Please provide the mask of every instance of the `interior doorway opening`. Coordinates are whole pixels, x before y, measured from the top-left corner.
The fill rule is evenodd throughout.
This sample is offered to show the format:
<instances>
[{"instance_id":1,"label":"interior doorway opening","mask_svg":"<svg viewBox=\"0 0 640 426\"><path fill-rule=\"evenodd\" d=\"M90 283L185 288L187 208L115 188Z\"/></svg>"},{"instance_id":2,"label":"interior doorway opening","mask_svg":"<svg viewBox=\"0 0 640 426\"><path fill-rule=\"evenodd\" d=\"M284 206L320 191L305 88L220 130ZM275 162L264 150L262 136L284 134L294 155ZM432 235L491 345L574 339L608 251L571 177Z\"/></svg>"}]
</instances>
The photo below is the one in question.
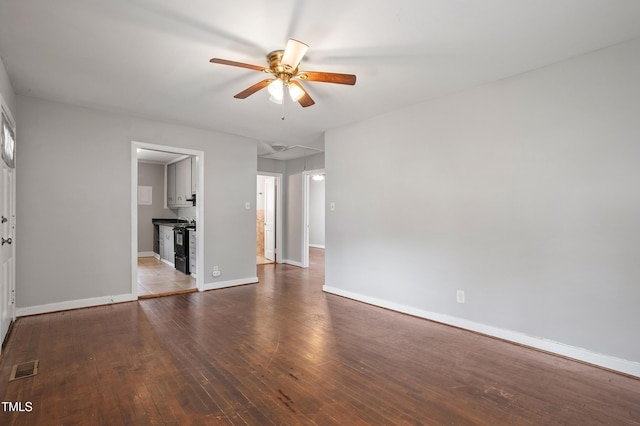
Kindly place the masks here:
<instances>
[{"instance_id":1,"label":"interior doorway opening","mask_svg":"<svg viewBox=\"0 0 640 426\"><path fill-rule=\"evenodd\" d=\"M320 258L324 261L325 239L325 213L326 209L325 192L325 173L324 169L319 169L304 172L303 201L303 212L304 224L303 228L302 259L302 266L306 268L309 267L310 262Z\"/></svg>"},{"instance_id":2,"label":"interior doorway opening","mask_svg":"<svg viewBox=\"0 0 640 426\"><path fill-rule=\"evenodd\" d=\"M282 258L281 249L282 245L281 232L281 213L282 209L281 194L281 187L282 175L261 172L257 175L256 188L256 264L259 265L281 263Z\"/></svg>"},{"instance_id":3,"label":"interior doorway opening","mask_svg":"<svg viewBox=\"0 0 640 426\"><path fill-rule=\"evenodd\" d=\"M204 215L203 199L204 187L204 152L138 142L132 142L132 242L132 277L131 290L133 295L139 298L161 296L203 290L202 257L204 244L202 226L197 227ZM182 229L177 240L174 227L190 225L189 229ZM177 198L183 192L188 193L190 198ZM191 250L191 257L188 262L185 253ZM190 235L191 245L187 244L186 235ZM182 244L180 250L176 250L176 243ZM169 182L175 183L175 192L173 186Z\"/></svg>"}]
</instances>

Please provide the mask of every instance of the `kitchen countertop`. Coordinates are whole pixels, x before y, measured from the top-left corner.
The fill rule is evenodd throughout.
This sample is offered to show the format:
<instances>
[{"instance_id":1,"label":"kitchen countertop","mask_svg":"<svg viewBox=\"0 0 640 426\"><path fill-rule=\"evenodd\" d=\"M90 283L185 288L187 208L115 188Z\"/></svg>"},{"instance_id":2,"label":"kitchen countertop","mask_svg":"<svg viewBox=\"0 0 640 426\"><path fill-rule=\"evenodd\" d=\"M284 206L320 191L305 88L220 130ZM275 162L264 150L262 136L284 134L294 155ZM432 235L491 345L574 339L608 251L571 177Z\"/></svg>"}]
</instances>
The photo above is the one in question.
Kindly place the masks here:
<instances>
[{"instance_id":1,"label":"kitchen countertop","mask_svg":"<svg viewBox=\"0 0 640 426\"><path fill-rule=\"evenodd\" d=\"M172 219L152 219L152 224L155 225L174 226L181 225L187 227L187 226L191 227L195 227L195 224L191 224L187 222L182 220Z\"/></svg>"}]
</instances>

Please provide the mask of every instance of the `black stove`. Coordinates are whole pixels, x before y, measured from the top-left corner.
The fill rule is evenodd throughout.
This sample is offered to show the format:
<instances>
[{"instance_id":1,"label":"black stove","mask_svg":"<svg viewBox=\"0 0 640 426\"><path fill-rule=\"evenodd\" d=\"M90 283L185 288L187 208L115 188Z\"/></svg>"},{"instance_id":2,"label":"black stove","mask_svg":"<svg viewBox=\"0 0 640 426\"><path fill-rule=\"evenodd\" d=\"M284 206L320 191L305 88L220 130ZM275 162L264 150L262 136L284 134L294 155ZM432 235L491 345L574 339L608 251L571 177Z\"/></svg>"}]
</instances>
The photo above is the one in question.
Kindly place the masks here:
<instances>
[{"instance_id":1,"label":"black stove","mask_svg":"<svg viewBox=\"0 0 640 426\"><path fill-rule=\"evenodd\" d=\"M195 229L195 225L185 224L184 225L180 224L173 228L174 236L174 246L175 258L174 260L175 268L186 274L190 274L189 265L189 229Z\"/></svg>"}]
</instances>

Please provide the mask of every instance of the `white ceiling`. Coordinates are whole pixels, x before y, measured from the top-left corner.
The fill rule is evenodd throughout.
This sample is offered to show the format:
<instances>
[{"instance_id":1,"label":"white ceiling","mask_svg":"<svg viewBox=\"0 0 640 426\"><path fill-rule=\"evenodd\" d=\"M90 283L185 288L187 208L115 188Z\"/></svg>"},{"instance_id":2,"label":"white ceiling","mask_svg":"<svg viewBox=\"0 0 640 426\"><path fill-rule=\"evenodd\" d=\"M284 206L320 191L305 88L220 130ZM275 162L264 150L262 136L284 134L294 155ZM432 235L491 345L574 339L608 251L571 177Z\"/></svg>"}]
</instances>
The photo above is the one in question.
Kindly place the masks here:
<instances>
[{"instance_id":1,"label":"white ceiling","mask_svg":"<svg viewBox=\"0 0 640 426\"><path fill-rule=\"evenodd\" d=\"M257 140L260 154L268 153L270 142L323 148L323 131L382 113L503 78L640 36L640 0L335 0L313 1L275 0L193 1L145 0L0 0L0 53L17 93L248 136ZM266 66L266 52L283 48L290 36L311 46L299 69L357 74L355 87L323 83L303 83L317 104L303 110L298 104L286 103L282 121L282 107L269 102L266 91L261 91L244 100L233 99L233 95L266 77L256 71L208 63L214 57Z\"/></svg>"}]
</instances>

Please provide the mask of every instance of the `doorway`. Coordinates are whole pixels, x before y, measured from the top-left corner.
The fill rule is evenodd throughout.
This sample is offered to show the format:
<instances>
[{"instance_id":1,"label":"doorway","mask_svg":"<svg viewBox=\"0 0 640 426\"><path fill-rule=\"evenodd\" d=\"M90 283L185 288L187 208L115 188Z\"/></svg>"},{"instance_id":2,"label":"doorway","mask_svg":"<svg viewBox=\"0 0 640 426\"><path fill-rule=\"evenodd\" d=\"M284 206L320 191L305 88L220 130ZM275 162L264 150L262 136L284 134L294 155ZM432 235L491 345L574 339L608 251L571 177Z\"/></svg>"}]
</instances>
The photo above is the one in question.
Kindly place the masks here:
<instances>
[{"instance_id":1,"label":"doorway","mask_svg":"<svg viewBox=\"0 0 640 426\"><path fill-rule=\"evenodd\" d=\"M132 267L131 290L132 294L140 298L194 291L203 291L204 287L203 272L203 262L204 238L202 218L204 218L203 196L204 192L204 152L186 149L145 143L133 141L132 145L131 206L132 252L131 263ZM198 184L193 188L196 201L195 206L169 209L166 187L167 175L171 173L167 164L177 165L177 163L190 162L193 179ZM176 269L172 262L174 242L173 225L179 221L183 222L194 219L197 227L189 232L195 242L190 249L194 250L193 267L186 274ZM149 152L166 155L169 159L159 159L156 164L159 177L153 178L152 184L139 182L139 172L148 164L138 164L139 155ZM149 203L160 207L160 215L154 210L153 216L148 216L147 209ZM165 224L158 224L151 219L167 219ZM138 242L139 230L143 238L144 245ZM162 232L167 241L159 241ZM141 287L141 275L144 282Z\"/></svg>"},{"instance_id":2,"label":"doorway","mask_svg":"<svg viewBox=\"0 0 640 426\"><path fill-rule=\"evenodd\" d=\"M325 241L325 212L326 208L325 197L325 173L324 169L318 169L304 172L303 199L303 213L304 223L303 227L302 260L302 266L306 268L309 267L310 262L315 262L315 259L324 259Z\"/></svg>"},{"instance_id":3,"label":"doorway","mask_svg":"<svg viewBox=\"0 0 640 426\"><path fill-rule=\"evenodd\" d=\"M276 263L280 263L282 257L280 247L282 247L281 242L281 187L282 175L261 172L257 175L256 192L256 261L257 265Z\"/></svg>"}]
</instances>

